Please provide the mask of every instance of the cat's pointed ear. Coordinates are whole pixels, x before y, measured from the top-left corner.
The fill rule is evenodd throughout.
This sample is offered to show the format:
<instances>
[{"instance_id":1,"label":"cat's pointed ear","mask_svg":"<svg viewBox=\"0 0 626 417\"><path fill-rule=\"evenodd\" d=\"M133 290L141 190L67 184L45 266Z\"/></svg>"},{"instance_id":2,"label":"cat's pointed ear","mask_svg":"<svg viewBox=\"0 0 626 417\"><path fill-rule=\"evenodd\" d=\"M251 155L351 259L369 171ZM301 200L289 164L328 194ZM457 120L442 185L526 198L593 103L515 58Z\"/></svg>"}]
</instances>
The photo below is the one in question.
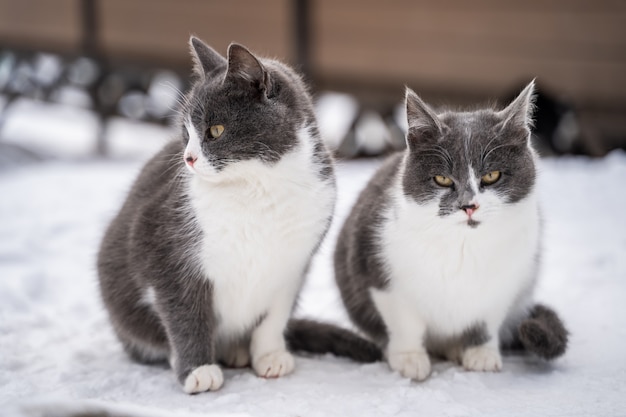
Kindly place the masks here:
<instances>
[{"instance_id":1,"label":"cat's pointed ear","mask_svg":"<svg viewBox=\"0 0 626 417\"><path fill-rule=\"evenodd\" d=\"M407 139L408 145L429 141L439 138L443 131L443 125L441 121L434 110L429 106L410 88L406 86L406 93L405 97L407 117L408 127Z\"/></svg>"},{"instance_id":2,"label":"cat's pointed ear","mask_svg":"<svg viewBox=\"0 0 626 417\"><path fill-rule=\"evenodd\" d=\"M232 43L228 49L228 66L227 77L243 80L247 82L253 87L266 94L271 90L271 81L270 74L259 60L245 47L236 43Z\"/></svg>"},{"instance_id":3,"label":"cat's pointed ear","mask_svg":"<svg viewBox=\"0 0 626 417\"><path fill-rule=\"evenodd\" d=\"M189 42L194 67L193 69L194 73L202 79L206 78L206 74L218 67L226 64L226 59L213 49L198 38L194 36L191 36Z\"/></svg>"},{"instance_id":4,"label":"cat's pointed ear","mask_svg":"<svg viewBox=\"0 0 626 417\"><path fill-rule=\"evenodd\" d=\"M533 124L533 120L532 118L535 106L534 107L535 95L535 80L533 79L509 105L498 113L502 120L501 124L502 130L506 127L519 128L530 130Z\"/></svg>"}]
</instances>

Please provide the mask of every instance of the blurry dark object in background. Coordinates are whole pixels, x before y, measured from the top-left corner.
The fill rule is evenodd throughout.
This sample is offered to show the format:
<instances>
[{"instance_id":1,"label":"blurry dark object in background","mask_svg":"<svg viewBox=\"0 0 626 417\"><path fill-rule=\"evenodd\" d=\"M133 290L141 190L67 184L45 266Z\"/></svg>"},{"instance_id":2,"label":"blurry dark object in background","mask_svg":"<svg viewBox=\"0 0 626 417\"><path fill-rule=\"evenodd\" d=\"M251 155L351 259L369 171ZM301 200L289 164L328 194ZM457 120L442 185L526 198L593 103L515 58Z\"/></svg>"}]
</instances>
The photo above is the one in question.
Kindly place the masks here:
<instances>
[{"instance_id":1,"label":"blurry dark object in background","mask_svg":"<svg viewBox=\"0 0 626 417\"><path fill-rule=\"evenodd\" d=\"M177 103L186 87L185 76L168 69L148 68L137 66L119 66L106 68L96 60L85 57L67 57L46 53L3 50L0 54L0 132L4 117L14 101L21 97L89 109L99 116L101 129L105 130L109 118L119 116L134 120L171 125L176 113ZM361 102L354 95L335 93L324 93L319 96L317 109L322 135L337 157L345 159L383 155L404 148L405 118L403 103L392 106L382 104L377 108ZM560 95L538 84L533 141L541 156L571 154L602 156L616 148L626 149L626 135L623 128L623 115L610 113L600 108L580 110ZM500 101L509 102L522 87L512 90ZM107 142L99 153L108 155ZM97 94L89 94L94 88Z\"/></svg>"},{"instance_id":2,"label":"blurry dark object in background","mask_svg":"<svg viewBox=\"0 0 626 417\"><path fill-rule=\"evenodd\" d=\"M382 115L374 110L361 108L357 114L357 117L353 119L351 126L340 145L335 151L337 156L341 158L351 158L363 156L377 156L404 149L405 145L404 132L396 123L392 115Z\"/></svg>"},{"instance_id":3,"label":"blurry dark object in background","mask_svg":"<svg viewBox=\"0 0 626 417\"><path fill-rule=\"evenodd\" d=\"M316 113L322 137L335 156L342 159L383 155L396 150L400 150L405 147L404 130L396 122L395 115L393 109L385 112L381 112L366 106L350 94L333 92L325 92L316 97Z\"/></svg>"},{"instance_id":4,"label":"blurry dark object in background","mask_svg":"<svg viewBox=\"0 0 626 417\"><path fill-rule=\"evenodd\" d=\"M0 50L0 133L13 104L17 103L20 98L24 98L91 110L99 119L100 131L98 135L103 136L110 119L119 116L132 120L169 125L173 123L182 92L186 87L184 77L168 69L152 68L137 66L106 66L100 62L84 56L70 57L47 53L6 50ZM108 155L107 142L102 140L102 148L97 151L102 155Z\"/></svg>"},{"instance_id":5,"label":"blurry dark object in background","mask_svg":"<svg viewBox=\"0 0 626 417\"><path fill-rule=\"evenodd\" d=\"M535 125L533 129L533 143L541 156L551 156L568 154L594 156L595 157L602 156L615 149L626 149L626 134L619 120L624 120L625 115L615 114L602 110L587 109L583 110L577 108L565 98L539 84L538 85L536 95ZM503 98L502 102L507 102L517 95L523 86L521 83L519 88L512 91Z\"/></svg>"},{"instance_id":6,"label":"blurry dark object in background","mask_svg":"<svg viewBox=\"0 0 626 417\"><path fill-rule=\"evenodd\" d=\"M54 54L34 53L20 53L7 50L0 52L0 94L6 97L5 110L16 97L25 97L88 108L104 115L120 115L134 119L166 124L171 121L171 117L175 112L177 103L185 86L182 77L172 71L158 68L120 67L108 71L104 73L97 62L88 58L65 59ZM99 81L95 104L86 91Z\"/></svg>"}]
</instances>

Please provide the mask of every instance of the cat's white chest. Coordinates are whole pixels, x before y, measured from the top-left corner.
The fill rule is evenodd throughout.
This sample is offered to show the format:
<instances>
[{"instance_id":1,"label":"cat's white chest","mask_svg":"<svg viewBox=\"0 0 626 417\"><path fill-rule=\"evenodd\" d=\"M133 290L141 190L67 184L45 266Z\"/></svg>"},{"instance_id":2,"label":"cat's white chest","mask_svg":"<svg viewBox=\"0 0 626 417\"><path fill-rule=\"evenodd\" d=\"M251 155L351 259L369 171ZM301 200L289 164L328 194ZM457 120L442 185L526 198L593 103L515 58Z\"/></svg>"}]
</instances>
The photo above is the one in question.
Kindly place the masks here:
<instances>
[{"instance_id":1,"label":"cat's white chest","mask_svg":"<svg viewBox=\"0 0 626 417\"><path fill-rule=\"evenodd\" d=\"M236 176L246 177L254 180L223 185L204 183L200 180L192 181L191 189L192 203L198 221L203 231L203 239L200 251L200 261L207 279L212 282L214 291L213 301L219 324L218 331L224 335L237 335L251 328L264 315L275 301L277 292L288 291L293 302L302 283L303 275L313 253L326 230L334 207L335 190L332 181L320 179L305 149L297 149L273 166L268 166L256 160L241 162L231 168L238 170Z\"/></svg>"},{"instance_id":2,"label":"cat's white chest","mask_svg":"<svg viewBox=\"0 0 626 417\"><path fill-rule=\"evenodd\" d=\"M383 255L390 274L389 292L408 308L407 314L420 317L425 323L430 333L446 336L458 334L470 326L482 322L498 325L511 309L521 293L532 284L539 234L539 220L535 200L531 197L525 202L521 202L496 218L489 219L474 229L433 218L432 211L413 204L408 205L389 216L381 232Z\"/></svg>"}]
</instances>

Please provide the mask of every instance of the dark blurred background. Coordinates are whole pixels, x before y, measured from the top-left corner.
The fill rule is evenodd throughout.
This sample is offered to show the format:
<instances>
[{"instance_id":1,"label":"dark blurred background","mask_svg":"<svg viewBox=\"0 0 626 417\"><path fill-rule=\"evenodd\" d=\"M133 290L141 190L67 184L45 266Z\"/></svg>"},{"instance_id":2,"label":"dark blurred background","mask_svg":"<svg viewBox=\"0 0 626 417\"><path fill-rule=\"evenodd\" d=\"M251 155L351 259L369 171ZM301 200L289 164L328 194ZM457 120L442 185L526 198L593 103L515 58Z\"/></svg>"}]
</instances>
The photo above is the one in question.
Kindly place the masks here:
<instances>
[{"instance_id":1,"label":"dark blurred background","mask_svg":"<svg viewBox=\"0 0 626 417\"><path fill-rule=\"evenodd\" d=\"M177 92L186 89L190 66L187 42L190 34L196 34L223 54L231 41L242 43L260 55L276 57L292 64L305 75L316 95L329 90L346 94L354 104L348 129L335 146L344 155L376 154L398 146L402 139L388 139L388 145L359 148L353 136L364 116L369 127L374 113L394 135L397 130L392 124L406 84L432 103L460 106L495 102L504 104L535 76L540 87L535 135L544 155L573 153L601 156L616 148L626 148L626 2L618 0L398 0L385 2L369 0L312 0L222 1L200 0L0 0L0 132L15 102L23 98L86 108L98 116L95 154L107 155L106 121L115 116L165 125L171 122Z\"/></svg>"}]
</instances>

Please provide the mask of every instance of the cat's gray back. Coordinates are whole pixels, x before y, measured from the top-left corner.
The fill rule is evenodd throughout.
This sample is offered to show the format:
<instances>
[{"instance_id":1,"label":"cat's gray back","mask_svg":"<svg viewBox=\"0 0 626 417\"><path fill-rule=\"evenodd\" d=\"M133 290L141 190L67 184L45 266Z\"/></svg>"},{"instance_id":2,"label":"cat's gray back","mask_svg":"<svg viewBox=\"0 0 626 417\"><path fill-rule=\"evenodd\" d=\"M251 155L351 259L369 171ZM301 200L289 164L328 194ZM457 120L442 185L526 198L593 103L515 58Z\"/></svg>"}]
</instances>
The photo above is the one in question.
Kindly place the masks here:
<instances>
[{"instance_id":1,"label":"cat's gray back","mask_svg":"<svg viewBox=\"0 0 626 417\"><path fill-rule=\"evenodd\" d=\"M384 213L391 203L389 192L398 172L404 153L398 152L388 157L374 175L359 195L339 234L334 253L335 277L350 318L362 328L367 329L367 333L376 340L385 340L386 330L380 317L376 312L370 298L366 293L369 288L383 289L389 281L380 249L380 231L384 218Z\"/></svg>"},{"instance_id":2,"label":"cat's gray back","mask_svg":"<svg viewBox=\"0 0 626 417\"><path fill-rule=\"evenodd\" d=\"M99 251L98 264L101 292L112 322L119 335L125 349L132 357L142 362L163 361L168 354L166 330L161 321L156 315L150 300L146 299L148 288L156 286L167 286L170 279L175 283L180 275L195 276L190 270L195 264L188 256L189 248L198 247L201 232L193 226L194 219L189 212L189 202L185 190L185 183L180 179L182 165L175 162L182 159L182 145L178 142L170 142L143 167L119 213L112 221L107 229ZM205 286L201 281L190 279L190 285Z\"/></svg>"}]
</instances>

